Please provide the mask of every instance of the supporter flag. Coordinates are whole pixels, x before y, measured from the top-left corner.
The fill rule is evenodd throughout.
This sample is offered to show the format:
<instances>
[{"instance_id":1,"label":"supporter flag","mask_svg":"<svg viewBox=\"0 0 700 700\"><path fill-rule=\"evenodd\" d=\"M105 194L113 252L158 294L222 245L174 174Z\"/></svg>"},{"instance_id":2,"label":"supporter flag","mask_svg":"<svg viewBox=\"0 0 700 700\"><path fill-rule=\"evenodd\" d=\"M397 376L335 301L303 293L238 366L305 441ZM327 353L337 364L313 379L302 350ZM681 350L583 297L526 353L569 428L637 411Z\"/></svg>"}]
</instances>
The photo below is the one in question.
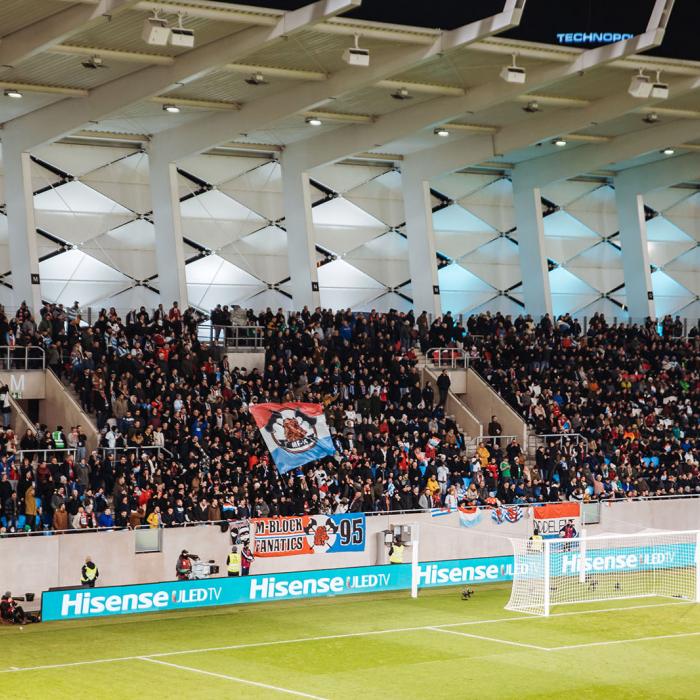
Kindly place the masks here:
<instances>
[{"instance_id":1,"label":"supporter flag","mask_svg":"<svg viewBox=\"0 0 700 700\"><path fill-rule=\"evenodd\" d=\"M251 405L250 410L279 472L283 474L309 462L335 454L335 448L325 418L322 405L316 403L289 402L281 404L269 403Z\"/></svg>"},{"instance_id":2,"label":"supporter flag","mask_svg":"<svg viewBox=\"0 0 700 700\"><path fill-rule=\"evenodd\" d=\"M559 536L559 532L569 520L572 520L575 528L579 533L581 528L581 504L577 502L564 502L560 503L550 503L543 505L533 507L533 528L536 527L544 538L555 538Z\"/></svg>"},{"instance_id":3,"label":"supporter flag","mask_svg":"<svg viewBox=\"0 0 700 700\"><path fill-rule=\"evenodd\" d=\"M481 521L482 515L481 508L465 506L458 508L461 527L474 527Z\"/></svg>"},{"instance_id":4,"label":"supporter flag","mask_svg":"<svg viewBox=\"0 0 700 700\"><path fill-rule=\"evenodd\" d=\"M443 506L445 507L435 507L430 509L431 517L438 517L448 515L456 510L456 507Z\"/></svg>"},{"instance_id":5,"label":"supporter flag","mask_svg":"<svg viewBox=\"0 0 700 700\"><path fill-rule=\"evenodd\" d=\"M524 514L521 506L500 506L498 507L492 507L491 512L492 519L496 524L515 523L522 519Z\"/></svg>"}]
</instances>

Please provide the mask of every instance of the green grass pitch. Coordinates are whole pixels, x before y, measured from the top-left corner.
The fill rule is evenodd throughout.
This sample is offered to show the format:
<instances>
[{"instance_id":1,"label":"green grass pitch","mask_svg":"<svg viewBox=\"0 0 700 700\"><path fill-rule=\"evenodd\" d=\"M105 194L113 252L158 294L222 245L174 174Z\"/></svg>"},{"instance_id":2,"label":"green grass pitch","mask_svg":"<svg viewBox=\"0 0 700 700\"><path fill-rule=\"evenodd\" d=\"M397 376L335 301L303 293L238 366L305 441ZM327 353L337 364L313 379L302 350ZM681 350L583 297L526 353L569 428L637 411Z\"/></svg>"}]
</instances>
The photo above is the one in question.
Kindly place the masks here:
<instances>
[{"instance_id":1,"label":"green grass pitch","mask_svg":"<svg viewBox=\"0 0 700 700\"><path fill-rule=\"evenodd\" d=\"M510 585L479 586L471 600L462 601L457 588L425 590L413 601L406 592L260 604L94 620L0 628L0 699L54 698L242 698L249 699L296 697L331 699L390 698L538 698L698 698L700 687L700 605L660 597L557 607L549 619L505 612Z\"/></svg>"}]
</instances>

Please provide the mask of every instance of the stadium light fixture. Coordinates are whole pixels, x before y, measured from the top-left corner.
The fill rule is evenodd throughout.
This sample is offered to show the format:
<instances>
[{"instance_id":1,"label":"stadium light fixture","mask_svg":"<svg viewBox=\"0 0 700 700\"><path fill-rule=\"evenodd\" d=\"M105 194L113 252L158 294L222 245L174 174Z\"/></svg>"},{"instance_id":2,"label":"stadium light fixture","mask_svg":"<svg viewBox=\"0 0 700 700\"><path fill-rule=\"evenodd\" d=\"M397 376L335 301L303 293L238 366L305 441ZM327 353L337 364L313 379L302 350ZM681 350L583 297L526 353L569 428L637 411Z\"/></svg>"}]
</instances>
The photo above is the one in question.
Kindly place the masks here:
<instances>
[{"instance_id":1,"label":"stadium light fixture","mask_svg":"<svg viewBox=\"0 0 700 700\"><path fill-rule=\"evenodd\" d=\"M503 67L500 73L500 77L506 82L511 83L522 84L526 82L526 69L517 65L516 58L516 54L512 54L512 64L508 66Z\"/></svg>"},{"instance_id":2,"label":"stadium light fixture","mask_svg":"<svg viewBox=\"0 0 700 700\"><path fill-rule=\"evenodd\" d=\"M188 48L193 48L195 44L195 40L194 31L183 26L184 13L178 13L178 26L170 29L170 45Z\"/></svg>"},{"instance_id":3,"label":"stadium light fixture","mask_svg":"<svg viewBox=\"0 0 700 700\"><path fill-rule=\"evenodd\" d=\"M557 146L558 147L564 147L566 146L568 142L564 138L560 137L558 138L557 138L552 141L553 145Z\"/></svg>"},{"instance_id":4,"label":"stadium light fixture","mask_svg":"<svg viewBox=\"0 0 700 700\"><path fill-rule=\"evenodd\" d=\"M261 85L266 85L267 81L264 75L260 72L256 72L245 78L245 82L250 85L256 86Z\"/></svg>"},{"instance_id":5,"label":"stadium light fixture","mask_svg":"<svg viewBox=\"0 0 700 700\"><path fill-rule=\"evenodd\" d=\"M441 137L447 137L451 134L450 133L448 129L444 127L438 127L434 129L434 134Z\"/></svg>"},{"instance_id":6,"label":"stadium light fixture","mask_svg":"<svg viewBox=\"0 0 700 700\"><path fill-rule=\"evenodd\" d=\"M171 36L171 30L168 26L166 19L161 17L158 11L154 10L153 15L144 21L142 37L147 44L155 46L166 46Z\"/></svg>"},{"instance_id":7,"label":"stadium light fixture","mask_svg":"<svg viewBox=\"0 0 700 700\"><path fill-rule=\"evenodd\" d=\"M23 97L23 94L19 91L15 89L6 89L3 94L7 97L15 99L19 99Z\"/></svg>"},{"instance_id":8,"label":"stadium light fixture","mask_svg":"<svg viewBox=\"0 0 700 700\"><path fill-rule=\"evenodd\" d=\"M649 98L651 94L653 86L648 76L640 68L638 74L632 77L628 90L628 93L635 98L644 99Z\"/></svg>"},{"instance_id":9,"label":"stadium light fixture","mask_svg":"<svg viewBox=\"0 0 700 700\"><path fill-rule=\"evenodd\" d=\"M370 53L369 49L361 48L359 45L359 34L354 34L354 46L346 49L342 56L343 59L348 65L356 67L368 67L370 64Z\"/></svg>"},{"instance_id":10,"label":"stadium light fixture","mask_svg":"<svg viewBox=\"0 0 700 700\"><path fill-rule=\"evenodd\" d=\"M391 93L391 98L398 100L408 100L413 98L408 89L404 87L402 87Z\"/></svg>"},{"instance_id":11,"label":"stadium light fixture","mask_svg":"<svg viewBox=\"0 0 700 700\"><path fill-rule=\"evenodd\" d=\"M172 114L176 114L180 112L180 108L177 105L173 104L164 104L162 108L164 112L165 111Z\"/></svg>"},{"instance_id":12,"label":"stadium light fixture","mask_svg":"<svg viewBox=\"0 0 700 700\"><path fill-rule=\"evenodd\" d=\"M317 117L307 117L305 121L309 125L314 127L321 126L323 123L321 119Z\"/></svg>"},{"instance_id":13,"label":"stadium light fixture","mask_svg":"<svg viewBox=\"0 0 700 700\"><path fill-rule=\"evenodd\" d=\"M651 98L656 99L668 99L669 95L669 88L668 84L661 81L660 76L662 71L657 71L656 76L656 80L652 85L650 94Z\"/></svg>"},{"instance_id":14,"label":"stadium light fixture","mask_svg":"<svg viewBox=\"0 0 700 700\"><path fill-rule=\"evenodd\" d=\"M664 155L670 156L675 154L675 149L674 149L670 147L666 147L660 152Z\"/></svg>"}]
</instances>

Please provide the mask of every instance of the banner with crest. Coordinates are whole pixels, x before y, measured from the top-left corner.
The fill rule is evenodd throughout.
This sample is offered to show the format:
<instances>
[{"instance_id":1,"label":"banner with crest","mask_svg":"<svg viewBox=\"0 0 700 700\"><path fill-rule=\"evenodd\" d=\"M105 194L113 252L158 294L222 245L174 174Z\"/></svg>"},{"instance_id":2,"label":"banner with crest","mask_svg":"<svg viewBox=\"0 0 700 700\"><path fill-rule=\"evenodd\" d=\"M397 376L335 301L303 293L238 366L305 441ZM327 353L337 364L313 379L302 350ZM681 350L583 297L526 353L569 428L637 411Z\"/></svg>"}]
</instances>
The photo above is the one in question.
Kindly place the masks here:
<instances>
[{"instance_id":1,"label":"banner with crest","mask_svg":"<svg viewBox=\"0 0 700 700\"><path fill-rule=\"evenodd\" d=\"M336 450L327 425L322 405L316 403L289 402L280 404L270 403L251 405L250 410L279 472L283 474L309 462L335 454Z\"/></svg>"}]
</instances>

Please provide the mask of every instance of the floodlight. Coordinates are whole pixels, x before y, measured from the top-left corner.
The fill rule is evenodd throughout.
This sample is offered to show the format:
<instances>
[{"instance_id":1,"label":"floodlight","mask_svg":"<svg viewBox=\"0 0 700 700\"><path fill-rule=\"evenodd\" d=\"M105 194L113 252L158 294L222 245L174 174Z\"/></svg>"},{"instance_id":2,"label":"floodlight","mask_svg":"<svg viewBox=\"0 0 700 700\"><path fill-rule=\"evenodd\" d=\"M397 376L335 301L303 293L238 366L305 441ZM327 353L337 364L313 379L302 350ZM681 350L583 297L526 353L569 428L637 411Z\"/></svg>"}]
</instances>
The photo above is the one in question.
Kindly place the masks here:
<instances>
[{"instance_id":1,"label":"floodlight","mask_svg":"<svg viewBox=\"0 0 700 700\"><path fill-rule=\"evenodd\" d=\"M157 11L154 11L153 16L148 18L144 21L142 37L147 44L157 46L163 46L167 45L172 30L168 27L166 19L160 17Z\"/></svg>"},{"instance_id":2,"label":"floodlight","mask_svg":"<svg viewBox=\"0 0 700 700\"><path fill-rule=\"evenodd\" d=\"M180 108L177 105L173 104L164 104L162 108L166 112L175 114L180 112Z\"/></svg>"},{"instance_id":3,"label":"floodlight","mask_svg":"<svg viewBox=\"0 0 700 700\"><path fill-rule=\"evenodd\" d=\"M450 133L448 129L444 127L438 127L434 129L434 134L441 137L447 137L451 134Z\"/></svg>"},{"instance_id":4,"label":"floodlight","mask_svg":"<svg viewBox=\"0 0 700 700\"><path fill-rule=\"evenodd\" d=\"M512 59L512 64L509 66L504 66L500 73L500 77L505 81L511 83L518 83L523 84L526 80L526 72L525 68L518 66L516 62L516 54L513 54Z\"/></svg>"},{"instance_id":5,"label":"floodlight","mask_svg":"<svg viewBox=\"0 0 700 700\"><path fill-rule=\"evenodd\" d=\"M370 63L370 50L359 47L359 34L354 34L355 42L354 47L347 48L344 52L342 58L349 66L364 67L368 67Z\"/></svg>"},{"instance_id":6,"label":"floodlight","mask_svg":"<svg viewBox=\"0 0 700 700\"><path fill-rule=\"evenodd\" d=\"M320 118L316 117L307 117L305 121L308 125L313 126L321 126L323 122Z\"/></svg>"},{"instance_id":7,"label":"floodlight","mask_svg":"<svg viewBox=\"0 0 700 700\"><path fill-rule=\"evenodd\" d=\"M635 98L644 99L648 98L650 96L653 86L648 76L644 74L642 68L637 75L633 76L628 89L629 94Z\"/></svg>"},{"instance_id":8,"label":"floodlight","mask_svg":"<svg viewBox=\"0 0 700 700\"><path fill-rule=\"evenodd\" d=\"M4 95L11 98L15 99L19 99L23 97L23 94L19 91L15 89L8 89L4 90Z\"/></svg>"}]
</instances>

